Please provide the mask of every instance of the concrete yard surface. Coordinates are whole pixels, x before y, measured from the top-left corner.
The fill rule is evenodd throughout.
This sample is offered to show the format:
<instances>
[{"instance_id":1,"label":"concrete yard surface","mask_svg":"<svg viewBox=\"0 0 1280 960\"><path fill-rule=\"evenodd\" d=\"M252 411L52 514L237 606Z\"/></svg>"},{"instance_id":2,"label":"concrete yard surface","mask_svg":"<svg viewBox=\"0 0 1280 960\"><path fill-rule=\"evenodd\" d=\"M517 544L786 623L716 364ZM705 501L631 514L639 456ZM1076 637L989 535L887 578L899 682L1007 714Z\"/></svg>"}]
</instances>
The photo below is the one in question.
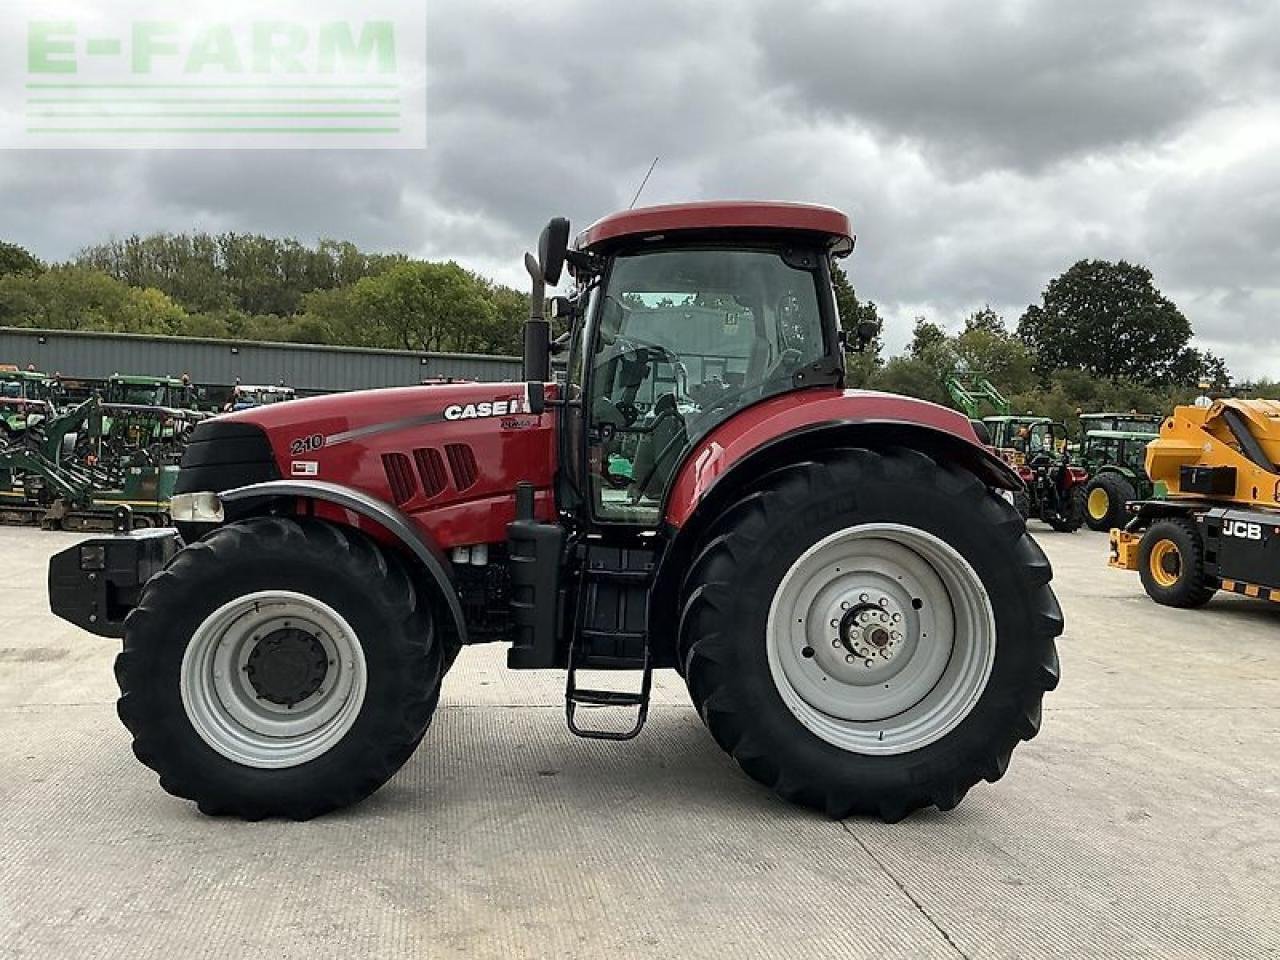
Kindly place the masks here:
<instances>
[{"instance_id":1,"label":"concrete yard surface","mask_svg":"<svg viewBox=\"0 0 1280 960\"><path fill-rule=\"evenodd\" d=\"M649 726L639 739L622 745L577 740L563 727L563 675L506 672L503 647L466 649L445 683L441 709L417 754L388 786L360 806L307 823L212 820L160 790L154 775L135 760L115 711L114 642L91 637L49 615L44 584L48 556L80 538L17 528L0 528L5 577L0 587L0 957L13 958L767 957L812 958L1266 957L1280 955L1280 605L1222 595L1201 611L1164 610L1146 598L1136 575L1108 570L1104 534L1053 534L1036 524L1035 533L1053 561L1068 628L1060 643L1063 683L1046 701L1042 734L1019 748L1003 781L975 788L956 811L919 813L896 825L855 819L840 824L780 802L741 773L707 736L675 674L659 676Z\"/></svg>"}]
</instances>

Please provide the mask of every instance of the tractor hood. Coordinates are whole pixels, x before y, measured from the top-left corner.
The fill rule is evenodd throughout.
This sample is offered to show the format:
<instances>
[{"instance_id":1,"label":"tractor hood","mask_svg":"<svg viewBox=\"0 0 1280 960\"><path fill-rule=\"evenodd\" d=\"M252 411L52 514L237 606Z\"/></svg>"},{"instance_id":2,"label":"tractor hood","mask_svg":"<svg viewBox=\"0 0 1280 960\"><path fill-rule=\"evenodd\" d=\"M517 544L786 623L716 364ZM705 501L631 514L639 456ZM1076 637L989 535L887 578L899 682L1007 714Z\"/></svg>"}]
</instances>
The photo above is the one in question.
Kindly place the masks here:
<instances>
[{"instance_id":1,"label":"tractor hood","mask_svg":"<svg viewBox=\"0 0 1280 960\"><path fill-rule=\"evenodd\" d=\"M364 436L423 426L430 423L462 421L524 414L527 410L526 386L522 383L473 383L469 382L375 389L295 400L285 404L271 404L219 416L220 421L258 424L271 434L290 428L304 428L309 436L319 432L326 440L325 446L346 442L357 435Z\"/></svg>"},{"instance_id":2,"label":"tractor hood","mask_svg":"<svg viewBox=\"0 0 1280 960\"><path fill-rule=\"evenodd\" d=\"M551 504L550 490L555 467L554 416L529 414L525 383L493 383L453 383L369 390L271 404L219 416L198 426L191 446L203 451L184 458L183 469L201 470L200 464L226 461L226 471L251 443L254 426L264 431L277 477L304 483L318 481L353 488L396 508L429 530L440 546L502 541L506 523L513 519L515 484L527 480L539 490L539 503ZM181 489L222 491L242 484L227 473L219 473L217 483L179 476ZM266 477L245 477L250 484Z\"/></svg>"}]
</instances>

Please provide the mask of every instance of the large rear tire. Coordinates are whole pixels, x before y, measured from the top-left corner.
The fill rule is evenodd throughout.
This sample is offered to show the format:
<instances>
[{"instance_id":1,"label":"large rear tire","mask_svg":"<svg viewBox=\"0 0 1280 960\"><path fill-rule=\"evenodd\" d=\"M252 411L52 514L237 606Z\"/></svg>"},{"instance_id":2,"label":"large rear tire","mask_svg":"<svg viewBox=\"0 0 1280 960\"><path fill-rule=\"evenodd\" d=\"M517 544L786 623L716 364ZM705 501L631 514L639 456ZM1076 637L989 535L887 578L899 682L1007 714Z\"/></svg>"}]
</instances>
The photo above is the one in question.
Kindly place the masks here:
<instances>
[{"instance_id":1,"label":"large rear tire","mask_svg":"<svg viewBox=\"0 0 1280 960\"><path fill-rule=\"evenodd\" d=\"M1205 574L1203 545L1195 524L1187 519L1174 518L1157 521L1149 527L1139 543L1139 574L1145 590L1154 601L1163 605L1182 608L1197 608L1207 603L1217 593Z\"/></svg>"},{"instance_id":2,"label":"large rear tire","mask_svg":"<svg viewBox=\"0 0 1280 960\"><path fill-rule=\"evenodd\" d=\"M1124 526L1126 519L1125 504L1138 498L1134 487L1124 476L1113 473L1106 473L1094 478L1089 484L1086 491L1086 505L1085 522L1093 531L1105 531Z\"/></svg>"},{"instance_id":3,"label":"large rear tire","mask_svg":"<svg viewBox=\"0 0 1280 960\"><path fill-rule=\"evenodd\" d=\"M135 755L160 775L161 786L171 794L195 801L202 812L256 819L273 816L307 819L365 798L389 779L410 756L428 727L440 691L441 655L428 610L399 560L356 532L313 520L256 518L222 527L178 553L164 571L150 580L125 624L124 648L116 662L120 717L133 735Z\"/></svg>"},{"instance_id":4,"label":"large rear tire","mask_svg":"<svg viewBox=\"0 0 1280 960\"><path fill-rule=\"evenodd\" d=\"M1058 685L1059 669L1054 639L1062 630L1062 614L1050 589L1051 567L1013 507L964 470L910 450L839 449L771 473L715 522L686 579L679 639L685 675L694 704L716 741L752 776L788 800L822 810L834 817L872 813L892 822L923 806L953 808L976 782L1001 778L1015 746L1039 731L1042 694Z\"/></svg>"}]
</instances>

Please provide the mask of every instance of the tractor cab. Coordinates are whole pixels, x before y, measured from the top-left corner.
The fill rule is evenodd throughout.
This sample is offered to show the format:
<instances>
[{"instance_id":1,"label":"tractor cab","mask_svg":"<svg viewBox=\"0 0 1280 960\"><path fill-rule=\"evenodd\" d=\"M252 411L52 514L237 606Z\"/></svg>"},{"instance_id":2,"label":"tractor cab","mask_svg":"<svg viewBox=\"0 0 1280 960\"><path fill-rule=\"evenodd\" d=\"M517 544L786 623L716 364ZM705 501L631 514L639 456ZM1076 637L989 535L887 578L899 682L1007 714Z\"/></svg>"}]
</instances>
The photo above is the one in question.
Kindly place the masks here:
<instances>
[{"instance_id":1,"label":"tractor cab","mask_svg":"<svg viewBox=\"0 0 1280 960\"><path fill-rule=\"evenodd\" d=\"M783 229L784 218L795 213L777 205L758 205L756 223L736 228L692 229L664 237L691 212L682 209L666 227L622 213L590 227L566 256L575 283L571 295L553 302L555 310L569 319L562 455L566 467L563 494L567 507L587 523L654 527L659 521L664 491L689 447L739 410L765 398L818 385L838 386L843 380L842 349L831 284L830 257L847 253L852 245L843 216L822 210L808 229Z\"/></svg>"}]
</instances>

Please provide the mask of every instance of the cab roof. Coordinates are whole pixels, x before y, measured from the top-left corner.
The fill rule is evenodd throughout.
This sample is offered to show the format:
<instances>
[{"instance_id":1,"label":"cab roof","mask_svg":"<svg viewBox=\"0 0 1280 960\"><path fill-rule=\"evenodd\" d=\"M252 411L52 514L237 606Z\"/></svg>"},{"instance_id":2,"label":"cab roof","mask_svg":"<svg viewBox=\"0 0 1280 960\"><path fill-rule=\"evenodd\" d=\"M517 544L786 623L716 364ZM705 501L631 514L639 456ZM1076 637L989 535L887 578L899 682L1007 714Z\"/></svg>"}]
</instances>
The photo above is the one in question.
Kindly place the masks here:
<instances>
[{"instance_id":1,"label":"cab roof","mask_svg":"<svg viewBox=\"0 0 1280 960\"><path fill-rule=\"evenodd\" d=\"M849 219L844 213L826 206L796 203L748 201L713 201L655 206L624 211L609 215L587 227L577 238L576 246L583 250L593 250L610 242L676 232L734 230L785 231L804 233L824 237L834 254L843 256L852 250L853 240Z\"/></svg>"}]
</instances>

